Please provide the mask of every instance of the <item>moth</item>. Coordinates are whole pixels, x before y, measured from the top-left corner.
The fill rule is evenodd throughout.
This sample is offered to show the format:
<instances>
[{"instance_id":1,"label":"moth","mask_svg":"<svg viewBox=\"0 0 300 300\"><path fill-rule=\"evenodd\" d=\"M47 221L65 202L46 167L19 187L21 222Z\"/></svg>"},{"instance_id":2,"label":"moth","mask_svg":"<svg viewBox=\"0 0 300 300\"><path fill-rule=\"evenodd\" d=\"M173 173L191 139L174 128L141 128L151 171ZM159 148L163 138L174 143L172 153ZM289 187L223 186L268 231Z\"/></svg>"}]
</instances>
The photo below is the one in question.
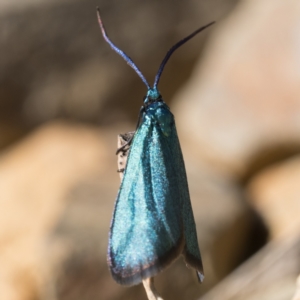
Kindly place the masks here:
<instances>
[{"instance_id":1,"label":"moth","mask_svg":"<svg viewBox=\"0 0 300 300\"><path fill-rule=\"evenodd\" d=\"M99 8L97 8L98 21L104 39L135 71L147 87L147 93L140 111L138 124L135 132L117 152L124 151L125 147L130 146L127 163L122 180L117 197L110 229L107 259L112 276L117 283L124 285L134 285L139 283L143 280L154 276L165 268L179 256L183 255L186 264L195 269L200 283L204 278L204 274L200 252L198 244L196 228L191 204L184 162L176 129L174 117L169 108L164 101L157 87L163 70L167 62L174 51L197 34L214 23L214 21L198 29L171 47L163 60L155 77L153 87L151 87L141 72L129 56L117 47L108 37L101 19Z\"/></svg>"}]
</instances>

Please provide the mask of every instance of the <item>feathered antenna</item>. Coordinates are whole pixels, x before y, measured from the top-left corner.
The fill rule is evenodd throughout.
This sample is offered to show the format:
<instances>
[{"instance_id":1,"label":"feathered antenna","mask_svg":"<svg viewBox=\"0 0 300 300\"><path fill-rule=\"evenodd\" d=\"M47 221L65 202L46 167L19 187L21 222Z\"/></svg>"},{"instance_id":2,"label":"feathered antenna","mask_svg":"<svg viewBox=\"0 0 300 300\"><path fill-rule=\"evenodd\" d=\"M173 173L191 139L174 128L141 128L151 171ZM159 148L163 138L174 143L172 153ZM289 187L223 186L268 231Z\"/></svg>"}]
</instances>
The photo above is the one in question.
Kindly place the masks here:
<instances>
[{"instance_id":1,"label":"feathered antenna","mask_svg":"<svg viewBox=\"0 0 300 300\"><path fill-rule=\"evenodd\" d=\"M208 27L214 24L216 22L214 21L198 29L183 39L178 42L173 46L170 49L167 53L161 64L157 73L155 77L153 88L154 89L156 89L162 73L165 66L167 62L175 50L192 38L197 34L199 33Z\"/></svg>"},{"instance_id":2,"label":"feathered antenna","mask_svg":"<svg viewBox=\"0 0 300 300\"><path fill-rule=\"evenodd\" d=\"M106 33L104 26L101 19L99 6L98 8L97 6L97 13L98 21L104 40L110 45L112 49L120 55L127 63L130 66L134 69L137 74L142 80L147 87L149 90L150 88L150 86L146 79L142 73L136 65L129 56L115 45L114 44L109 38Z\"/></svg>"}]
</instances>

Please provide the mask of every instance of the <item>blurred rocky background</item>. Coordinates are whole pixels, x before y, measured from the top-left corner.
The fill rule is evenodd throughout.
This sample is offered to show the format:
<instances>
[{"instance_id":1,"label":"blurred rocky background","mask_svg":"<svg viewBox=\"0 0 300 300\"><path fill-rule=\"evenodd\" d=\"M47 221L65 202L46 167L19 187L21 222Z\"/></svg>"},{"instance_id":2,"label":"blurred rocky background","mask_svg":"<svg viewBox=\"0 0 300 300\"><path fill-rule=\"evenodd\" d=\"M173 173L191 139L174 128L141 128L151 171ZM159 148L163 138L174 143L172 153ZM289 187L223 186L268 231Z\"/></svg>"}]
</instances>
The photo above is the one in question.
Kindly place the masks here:
<instances>
[{"instance_id":1,"label":"blurred rocky background","mask_svg":"<svg viewBox=\"0 0 300 300\"><path fill-rule=\"evenodd\" d=\"M125 289L114 282L107 269L106 254L108 231L119 180L115 153L118 133L133 130L146 88L135 73L103 41L97 24L95 6L100 6L104 23L112 40L133 59L151 83L164 54L173 44L197 28L213 20L218 21L215 25L192 40L175 53L169 62L162 77L159 88L175 115L186 164L199 241L203 256L206 278L202 285L197 284L195 275L180 259L155 279L156 287L165 299L240 300L300 300L296 288L296 279L300 272L300 8L299 0L202 0L172 1L104 0L72 1L0 0L0 300L92 300L147 299L142 285Z\"/></svg>"}]
</instances>

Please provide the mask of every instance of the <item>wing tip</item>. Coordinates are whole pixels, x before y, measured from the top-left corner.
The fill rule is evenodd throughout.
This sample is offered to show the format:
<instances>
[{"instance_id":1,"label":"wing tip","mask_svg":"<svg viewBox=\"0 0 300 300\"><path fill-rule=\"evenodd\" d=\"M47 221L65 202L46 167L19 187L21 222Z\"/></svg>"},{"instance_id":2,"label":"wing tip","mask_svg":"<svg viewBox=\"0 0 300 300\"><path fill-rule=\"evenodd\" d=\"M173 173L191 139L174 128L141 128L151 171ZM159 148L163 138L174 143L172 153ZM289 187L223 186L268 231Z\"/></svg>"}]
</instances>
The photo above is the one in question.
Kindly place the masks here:
<instances>
[{"instance_id":1,"label":"wing tip","mask_svg":"<svg viewBox=\"0 0 300 300\"><path fill-rule=\"evenodd\" d=\"M204 272L196 271L197 277L199 282L202 283L203 283L205 277L203 273Z\"/></svg>"},{"instance_id":2,"label":"wing tip","mask_svg":"<svg viewBox=\"0 0 300 300\"><path fill-rule=\"evenodd\" d=\"M204 275L203 266L201 258L197 258L193 255L188 252L185 251L184 253L184 257L186 264L190 267L194 268L196 271L197 277L199 282L202 283L204 280Z\"/></svg>"}]
</instances>

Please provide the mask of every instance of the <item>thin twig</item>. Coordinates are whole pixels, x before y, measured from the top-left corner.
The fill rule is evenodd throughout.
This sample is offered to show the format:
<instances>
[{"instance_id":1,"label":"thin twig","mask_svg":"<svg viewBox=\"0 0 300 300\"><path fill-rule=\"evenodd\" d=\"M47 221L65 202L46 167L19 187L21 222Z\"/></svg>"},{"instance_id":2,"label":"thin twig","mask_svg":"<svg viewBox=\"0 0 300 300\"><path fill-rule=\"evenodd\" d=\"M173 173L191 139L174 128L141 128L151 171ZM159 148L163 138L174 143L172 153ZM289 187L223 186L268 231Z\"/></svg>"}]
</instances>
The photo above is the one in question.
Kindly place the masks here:
<instances>
[{"instance_id":1,"label":"thin twig","mask_svg":"<svg viewBox=\"0 0 300 300\"><path fill-rule=\"evenodd\" d=\"M156 290L154 284L154 277L150 277L145 280L143 280L143 284L148 298L150 300L163 300Z\"/></svg>"},{"instance_id":2,"label":"thin twig","mask_svg":"<svg viewBox=\"0 0 300 300\"><path fill-rule=\"evenodd\" d=\"M296 290L296 291L292 300L300 300L300 274L297 279Z\"/></svg>"}]
</instances>

